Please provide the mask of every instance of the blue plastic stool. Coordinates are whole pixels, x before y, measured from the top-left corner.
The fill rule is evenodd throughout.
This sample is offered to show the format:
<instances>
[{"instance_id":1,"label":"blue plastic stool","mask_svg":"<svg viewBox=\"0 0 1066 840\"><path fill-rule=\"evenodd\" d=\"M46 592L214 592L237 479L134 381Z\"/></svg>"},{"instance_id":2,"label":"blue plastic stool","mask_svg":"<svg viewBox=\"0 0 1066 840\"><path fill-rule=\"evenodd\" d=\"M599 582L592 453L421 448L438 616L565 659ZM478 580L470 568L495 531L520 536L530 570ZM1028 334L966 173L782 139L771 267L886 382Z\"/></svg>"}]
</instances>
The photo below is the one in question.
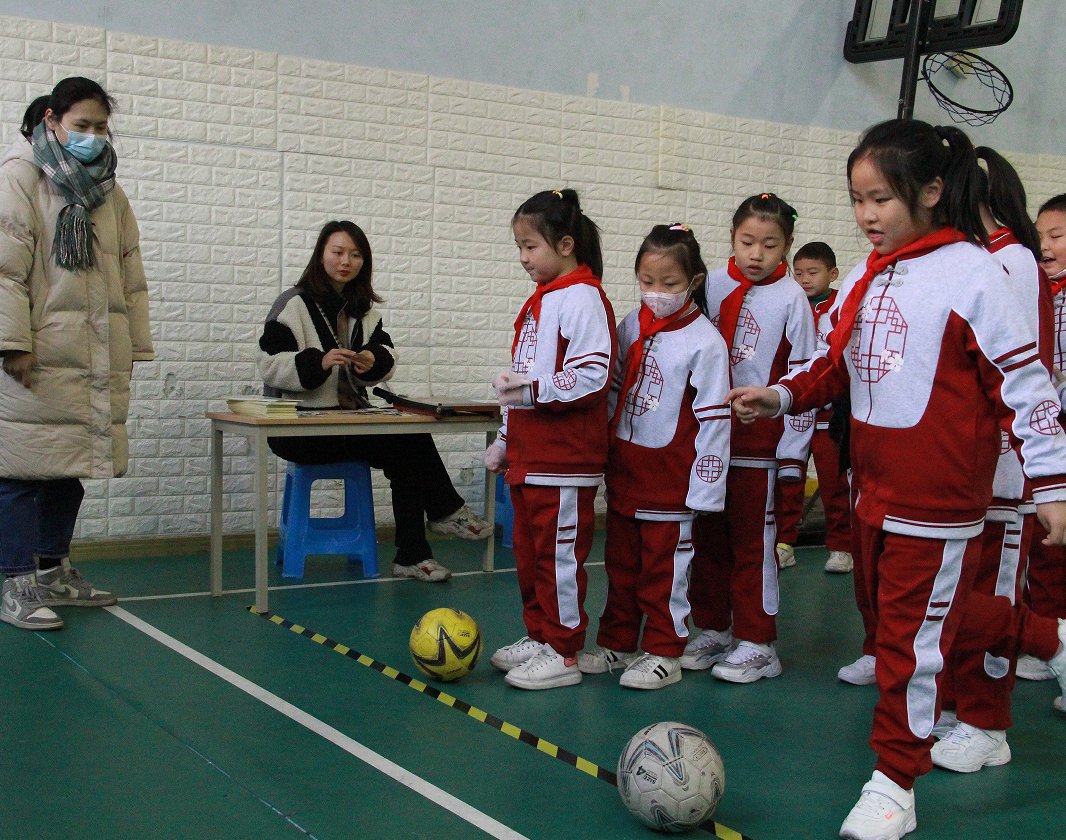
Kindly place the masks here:
<instances>
[{"instance_id":1,"label":"blue plastic stool","mask_svg":"<svg viewBox=\"0 0 1066 840\"><path fill-rule=\"evenodd\" d=\"M290 462L287 467L277 547L276 563L282 565L282 576L288 578L303 578L305 559L308 555L342 554L348 557L349 562L360 561L364 578L378 577L376 534L370 468L366 461L348 461L321 465L303 465ZM340 517L310 517L311 488L315 480L340 479L344 481L344 510Z\"/></svg>"},{"instance_id":2,"label":"blue plastic stool","mask_svg":"<svg viewBox=\"0 0 1066 840\"><path fill-rule=\"evenodd\" d=\"M495 524L499 530L502 545L507 548L513 548L513 525L514 511L508 486L505 482L503 475L497 475L496 487Z\"/></svg>"}]
</instances>

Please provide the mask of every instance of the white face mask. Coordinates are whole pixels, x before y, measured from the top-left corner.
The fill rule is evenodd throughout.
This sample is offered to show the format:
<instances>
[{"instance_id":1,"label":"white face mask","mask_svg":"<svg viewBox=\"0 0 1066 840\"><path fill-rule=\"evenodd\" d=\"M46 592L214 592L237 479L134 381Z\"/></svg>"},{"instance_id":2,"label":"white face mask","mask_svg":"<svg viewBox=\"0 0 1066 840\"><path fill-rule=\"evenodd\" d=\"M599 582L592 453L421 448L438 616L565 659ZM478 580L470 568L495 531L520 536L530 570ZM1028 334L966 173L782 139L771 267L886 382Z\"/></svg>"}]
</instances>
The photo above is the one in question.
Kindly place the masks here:
<instances>
[{"instance_id":1,"label":"white face mask","mask_svg":"<svg viewBox=\"0 0 1066 840\"><path fill-rule=\"evenodd\" d=\"M657 319L662 319L679 311L687 302L689 298L689 289L676 293L641 291L641 300L653 313Z\"/></svg>"}]
</instances>

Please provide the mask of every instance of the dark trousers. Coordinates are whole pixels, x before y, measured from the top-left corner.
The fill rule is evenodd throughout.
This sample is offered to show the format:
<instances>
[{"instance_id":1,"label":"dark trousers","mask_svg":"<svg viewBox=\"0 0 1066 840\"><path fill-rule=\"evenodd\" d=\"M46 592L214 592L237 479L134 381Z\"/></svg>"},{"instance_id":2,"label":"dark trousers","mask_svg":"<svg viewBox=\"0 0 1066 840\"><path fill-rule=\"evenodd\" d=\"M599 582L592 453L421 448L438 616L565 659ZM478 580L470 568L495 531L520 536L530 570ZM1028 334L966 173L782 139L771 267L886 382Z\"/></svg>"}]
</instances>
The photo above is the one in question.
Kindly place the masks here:
<instances>
[{"instance_id":1,"label":"dark trousers","mask_svg":"<svg viewBox=\"0 0 1066 840\"><path fill-rule=\"evenodd\" d=\"M425 521L445 518L463 506L464 501L455 489L430 434L271 438L269 444L272 451L281 459L303 464L322 464L348 460L365 460L373 467L383 471L391 486L395 525L396 563L400 565L414 565L433 556L425 531Z\"/></svg>"}]
</instances>

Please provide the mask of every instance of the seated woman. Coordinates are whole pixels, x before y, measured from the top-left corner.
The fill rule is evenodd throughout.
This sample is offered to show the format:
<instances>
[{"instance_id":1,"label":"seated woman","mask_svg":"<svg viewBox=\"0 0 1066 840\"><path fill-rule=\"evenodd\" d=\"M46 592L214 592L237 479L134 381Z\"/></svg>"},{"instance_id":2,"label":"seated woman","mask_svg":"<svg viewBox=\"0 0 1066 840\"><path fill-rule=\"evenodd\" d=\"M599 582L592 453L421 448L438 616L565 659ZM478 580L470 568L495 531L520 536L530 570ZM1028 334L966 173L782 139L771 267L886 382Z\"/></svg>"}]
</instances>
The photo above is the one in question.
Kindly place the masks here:
<instances>
[{"instance_id":1,"label":"seated woman","mask_svg":"<svg viewBox=\"0 0 1066 840\"><path fill-rule=\"evenodd\" d=\"M366 387L392 378L397 353L374 304L382 301L372 288L372 253L365 233L351 221L331 221L322 228L313 253L296 286L282 293L270 309L260 341L259 366L267 394L300 400L302 406L357 408L368 406ZM430 434L271 438L268 445L279 458L303 464L318 464L361 459L382 470L391 483L397 550L392 575L433 582L446 580L452 573L435 561L425 533L426 524L435 533L471 540L483 540L492 534L493 525L474 515L454 488Z\"/></svg>"}]
</instances>

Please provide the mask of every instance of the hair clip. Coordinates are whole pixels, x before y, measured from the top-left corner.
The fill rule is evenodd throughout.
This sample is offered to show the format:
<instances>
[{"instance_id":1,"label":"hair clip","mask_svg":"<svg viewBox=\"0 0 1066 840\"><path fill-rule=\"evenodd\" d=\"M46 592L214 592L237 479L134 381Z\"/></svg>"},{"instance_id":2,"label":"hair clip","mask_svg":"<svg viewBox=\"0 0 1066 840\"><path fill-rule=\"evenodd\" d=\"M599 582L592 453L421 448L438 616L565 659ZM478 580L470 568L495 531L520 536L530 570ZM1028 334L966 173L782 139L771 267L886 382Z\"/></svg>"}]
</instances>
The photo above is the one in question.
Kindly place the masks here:
<instances>
[{"instance_id":1,"label":"hair clip","mask_svg":"<svg viewBox=\"0 0 1066 840\"><path fill-rule=\"evenodd\" d=\"M557 197L561 200L563 198L563 194L561 190L557 189L553 189L551 192Z\"/></svg>"},{"instance_id":2,"label":"hair clip","mask_svg":"<svg viewBox=\"0 0 1066 840\"><path fill-rule=\"evenodd\" d=\"M798 215L797 213L793 213L792 212L791 217L793 221L798 221Z\"/></svg>"},{"instance_id":3,"label":"hair clip","mask_svg":"<svg viewBox=\"0 0 1066 840\"><path fill-rule=\"evenodd\" d=\"M676 223L678 224L671 225L668 229L671 231L678 231L691 232L690 226L684 223Z\"/></svg>"},{"instance_id":4,"label":"hair clip","mask_svg":"<svg viewBox=\"0 0 1066 840\"><path fill-rule=\"evenodd\" d=\"M771 193L763 193L759 196L761 200L762 199L768 199L772 197L774 195Z\"/></svg>"}]
</instances>

